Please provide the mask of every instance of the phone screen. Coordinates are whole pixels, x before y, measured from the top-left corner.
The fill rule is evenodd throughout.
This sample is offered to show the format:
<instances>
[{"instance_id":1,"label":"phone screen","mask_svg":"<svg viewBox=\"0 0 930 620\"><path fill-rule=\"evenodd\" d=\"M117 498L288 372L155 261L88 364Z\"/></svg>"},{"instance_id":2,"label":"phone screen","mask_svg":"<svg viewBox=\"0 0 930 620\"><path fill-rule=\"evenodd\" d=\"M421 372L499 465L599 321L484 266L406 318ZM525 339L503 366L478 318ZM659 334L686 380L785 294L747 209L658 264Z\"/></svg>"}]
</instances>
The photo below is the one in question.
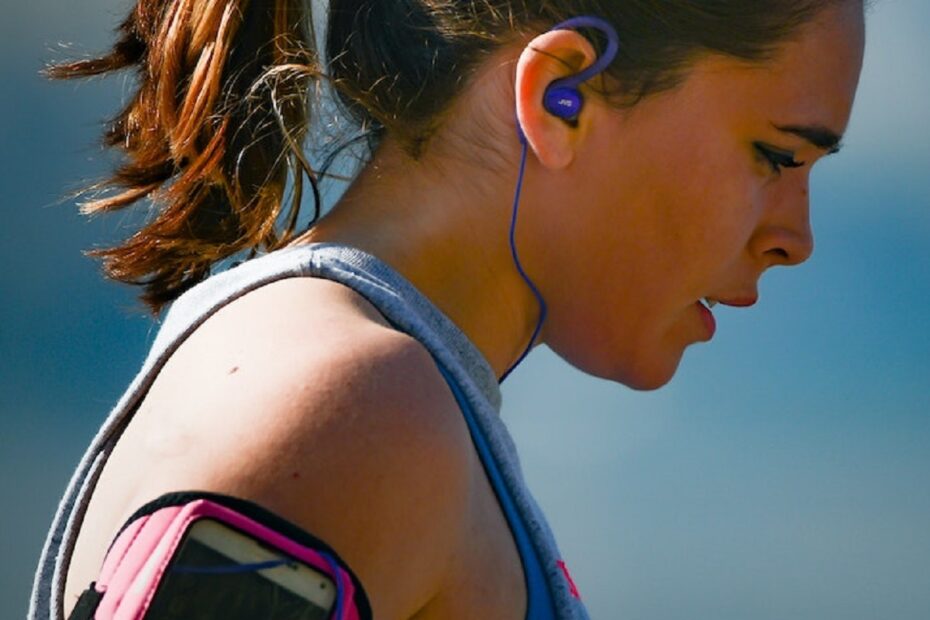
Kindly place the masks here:
<instances>
[{"instance_id":1,"label":"phone screen","mask_svg":"<svg viewBox=\"0 0 930 620\"><path fill-rule=\"evenodd\" d=\"M145 618L156 620L207 618L230 620L264 618L270 620L327 620L335 601L336 591L331 579L314 568L235 529L212 519L199 519L188 529L156 591Z\"/></svg>"}]
</instances>

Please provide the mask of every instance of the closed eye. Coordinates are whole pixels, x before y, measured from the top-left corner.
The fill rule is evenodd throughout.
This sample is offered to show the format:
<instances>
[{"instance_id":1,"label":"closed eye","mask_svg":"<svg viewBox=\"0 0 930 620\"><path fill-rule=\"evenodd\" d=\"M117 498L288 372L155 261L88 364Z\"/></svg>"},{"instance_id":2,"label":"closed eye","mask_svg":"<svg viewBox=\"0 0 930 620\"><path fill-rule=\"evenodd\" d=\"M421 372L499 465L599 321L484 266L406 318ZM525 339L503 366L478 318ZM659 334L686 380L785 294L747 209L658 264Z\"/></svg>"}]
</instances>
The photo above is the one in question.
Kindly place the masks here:
<instances>
[{"instance_id":1,"label":"closed eye","mask_svg":"<svg viewBox=\"0 0 930 620\"><path fill-rule=\"evenodd\" d=\"M804 162L795 161L793 153L777 150L756 141L753 145L758 154L769 166L775 175L780 175L782 168L795 168L803 166Z\"/></svg>"}]
</instances>

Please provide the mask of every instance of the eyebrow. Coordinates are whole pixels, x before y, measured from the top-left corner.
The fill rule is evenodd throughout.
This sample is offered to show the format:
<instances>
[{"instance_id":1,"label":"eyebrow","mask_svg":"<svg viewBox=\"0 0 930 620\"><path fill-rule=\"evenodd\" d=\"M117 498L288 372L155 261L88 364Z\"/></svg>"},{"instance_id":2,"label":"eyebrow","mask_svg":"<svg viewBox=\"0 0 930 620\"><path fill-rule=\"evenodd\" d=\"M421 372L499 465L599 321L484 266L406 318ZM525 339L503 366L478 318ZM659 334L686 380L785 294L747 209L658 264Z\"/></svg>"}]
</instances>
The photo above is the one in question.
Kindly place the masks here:
<instances>
[{"instance_id":1,"label":"eyebrow","mask_svg":"<svg viewBox=\"0 0 930 620\"><path fill-rule=\"evenodd\" d=\"M782 132L792 134L802 138L814 146L827 152L827 154L831 154L839 152L842 147L841 140L842 137L835 132L821 125L804 126L796 125L789 125L783 126L772 123L773 127Z\"/></svg>"}]
</instances>

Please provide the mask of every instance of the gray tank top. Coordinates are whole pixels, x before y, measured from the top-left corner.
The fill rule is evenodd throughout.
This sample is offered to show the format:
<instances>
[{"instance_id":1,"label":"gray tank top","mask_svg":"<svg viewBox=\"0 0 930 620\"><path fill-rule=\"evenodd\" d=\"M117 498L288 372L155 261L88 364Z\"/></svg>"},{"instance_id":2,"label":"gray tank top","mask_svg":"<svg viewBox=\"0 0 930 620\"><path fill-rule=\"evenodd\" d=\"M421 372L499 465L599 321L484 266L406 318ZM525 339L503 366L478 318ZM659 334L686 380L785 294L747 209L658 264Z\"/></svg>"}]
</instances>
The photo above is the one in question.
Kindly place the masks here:
<instances>
[{"instance_id":1,"label":"gray tank top","mask_svg":"<svg viewBox=\"0 0 930 620\"><path fill-rule=\"evenodd\" d=\"M320 277L346 285L368 299L393 326L418 340L432 355L460 405L477 450L512 531L523 564L527 587L528 619L585 619L589 618L562 559L547 522L525 484L514 443L500 417L501 396L497 379L485 358L461 330L397 272L373 256L352 248L331 244L313 244L287 248L256 258L207 279L182 295L171 305L143 366L102 425L74 473L57 510L37 568L28 616L29 620L60 620L63 616L64 584L74 546L90 497L110 453L165 362L190 333L225 304L267 283L290 277Z\"/></svg>"}]
</instances>

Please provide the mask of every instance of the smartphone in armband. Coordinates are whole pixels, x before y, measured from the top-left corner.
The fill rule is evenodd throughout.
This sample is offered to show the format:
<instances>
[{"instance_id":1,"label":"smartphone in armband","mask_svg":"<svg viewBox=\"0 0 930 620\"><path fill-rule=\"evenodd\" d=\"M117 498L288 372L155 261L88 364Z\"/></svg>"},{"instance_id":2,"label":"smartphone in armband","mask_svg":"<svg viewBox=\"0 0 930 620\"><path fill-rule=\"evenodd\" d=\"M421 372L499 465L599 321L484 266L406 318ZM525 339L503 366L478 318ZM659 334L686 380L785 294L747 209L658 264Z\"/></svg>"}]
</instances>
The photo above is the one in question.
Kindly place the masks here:
<instances>
[{"instance_id":1,"label":"smartphone in armband","mask_svg":"<svg viewBox=\"0 0 930 620\"><path fill-rule=\"evenodd\" d=\"M223 495L189 492L165 495L143 507L130 518L109 549L97 581L83 593L68 620L115 620L125 618L152 620L208 619L239 620L259 618L271 620L371 620L370 606L358 579L330 547L296 526L253 503Z\"/></svg>"}]
</instances>

